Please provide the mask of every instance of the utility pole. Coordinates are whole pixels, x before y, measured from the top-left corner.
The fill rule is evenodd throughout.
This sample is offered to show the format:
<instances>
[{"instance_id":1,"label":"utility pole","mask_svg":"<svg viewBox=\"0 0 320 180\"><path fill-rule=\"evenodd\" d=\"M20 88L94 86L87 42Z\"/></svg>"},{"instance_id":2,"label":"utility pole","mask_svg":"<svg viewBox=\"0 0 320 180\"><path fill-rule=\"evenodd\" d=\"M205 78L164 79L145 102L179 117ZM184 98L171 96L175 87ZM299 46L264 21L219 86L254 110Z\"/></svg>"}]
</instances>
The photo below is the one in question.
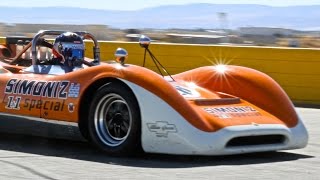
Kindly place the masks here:
<instances>
[{"instance_id":1,"label":"utility pole","mask_svg":"<svg viewBox=\"0 0 320 180\"><path fill-rule=\"evenodd\" d=\"M226 37L226 43L229 43L228 30L228 14L224 12L219 12L217 13L220 25L220 31L224 32L224 33Z\"/></svg>"},{"instance_id":2,"label":"utility pole","mask_svg":"<svg viewBox=\"0 0 320 180\"><path fill-rule=\"evenodd\" d=\"M220 24L220 30L224 31L225 29L226 31L227 25L227 13L223 12L219 12L217 13Z\"/></svg>"}]
</instances>

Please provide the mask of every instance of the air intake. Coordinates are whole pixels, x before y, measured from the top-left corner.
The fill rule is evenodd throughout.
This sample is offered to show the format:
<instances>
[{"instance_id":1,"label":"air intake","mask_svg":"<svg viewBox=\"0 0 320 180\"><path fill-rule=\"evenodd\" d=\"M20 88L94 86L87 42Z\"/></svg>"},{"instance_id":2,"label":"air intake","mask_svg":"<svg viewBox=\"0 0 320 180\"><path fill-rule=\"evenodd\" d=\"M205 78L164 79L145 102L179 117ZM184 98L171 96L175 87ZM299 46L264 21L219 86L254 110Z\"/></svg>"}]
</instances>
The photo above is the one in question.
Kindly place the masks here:
<instances>
[{"instance_id":1,"label":"air intake","mask_svg":"<svg viewBox=\"0 0 320 180\"><path fill-rule=\"evenodd\" d=\"M227 143L226 147L228 148L232 147L249 146L265 145L278 144L282 144L284 143L286 138L285 137L284 135L261 135L257 136L250 136L236 137L232 139Z\"/></svg>"}]
</instances>

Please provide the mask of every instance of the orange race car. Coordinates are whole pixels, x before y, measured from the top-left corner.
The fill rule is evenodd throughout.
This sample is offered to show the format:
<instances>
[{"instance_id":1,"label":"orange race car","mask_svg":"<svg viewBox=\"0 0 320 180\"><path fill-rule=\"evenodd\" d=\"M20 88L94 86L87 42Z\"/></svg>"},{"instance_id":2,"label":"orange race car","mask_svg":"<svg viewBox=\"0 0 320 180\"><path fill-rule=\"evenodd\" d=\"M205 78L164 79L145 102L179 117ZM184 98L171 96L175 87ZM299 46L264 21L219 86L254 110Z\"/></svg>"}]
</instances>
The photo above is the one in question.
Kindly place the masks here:
<instances>
[{"instance_id":1,"label":"orange race car","mask_svg":"<svg viewBox=\"0 0 320 180\"><path fill-rule=\"evenodd\" d=\"M124 63L128 54L125 49L119 48L115 52L116 60L108 63L100 61L99 45L94 36L86 32L49 31L38 32L19 53L19 42L8 43L0 46L0 100L0 121L8 117L23 117L32 120L39 120L59 123L63 122L76 123L79 127L82 135L89 141L104 151L110 153L133 153L141 149L146 152L171 154L202 155L220 155L302 148L307 145L308 137L307 131L288 96L276 82L265 74L249 68L229 65L222 65L202 67L174 75L170 75L149 49L150 39L145 36L141 36L140 45L151 57L160 74L143 67ZM93 51L94 59L84 57L84 39L91 39L94 43ZM41 47L50 49L50 54L41 52ZM56 37L53 43L44 39L52 36Z\"/></svg>"}]
</instances>

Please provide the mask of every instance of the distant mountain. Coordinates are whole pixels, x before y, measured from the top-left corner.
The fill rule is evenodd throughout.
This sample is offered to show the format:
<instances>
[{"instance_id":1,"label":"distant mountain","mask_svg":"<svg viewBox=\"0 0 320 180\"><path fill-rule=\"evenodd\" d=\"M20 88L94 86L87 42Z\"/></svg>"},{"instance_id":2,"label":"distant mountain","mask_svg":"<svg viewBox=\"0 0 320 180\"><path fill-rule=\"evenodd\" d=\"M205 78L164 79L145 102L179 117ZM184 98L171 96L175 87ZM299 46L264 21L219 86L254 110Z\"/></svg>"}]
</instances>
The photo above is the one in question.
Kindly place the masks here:
<instances>
[{"instance_id":1,"label":"distant mountain","mask_svg":"<svg viewBox=\"0 0 320 180\"><path fill-rule=\"evenodd\" d=\"M310 6L299 6L275 7L260 5L252 5L248 4L244 5L239 5L204 4L199 4L177 5L162 6L134 11L121 11L99 10L65 7L52 7L30 8L0 7L0 22L7 23L63 24L103 24L118 28L158 28L162 29L171 28L230 28L234 29L240 27L254 26L263 27L276 27L298 29L320 29L320 5ZM225 13L226 17L218 17L218 13Z\"/></svg>"}]
</instances>

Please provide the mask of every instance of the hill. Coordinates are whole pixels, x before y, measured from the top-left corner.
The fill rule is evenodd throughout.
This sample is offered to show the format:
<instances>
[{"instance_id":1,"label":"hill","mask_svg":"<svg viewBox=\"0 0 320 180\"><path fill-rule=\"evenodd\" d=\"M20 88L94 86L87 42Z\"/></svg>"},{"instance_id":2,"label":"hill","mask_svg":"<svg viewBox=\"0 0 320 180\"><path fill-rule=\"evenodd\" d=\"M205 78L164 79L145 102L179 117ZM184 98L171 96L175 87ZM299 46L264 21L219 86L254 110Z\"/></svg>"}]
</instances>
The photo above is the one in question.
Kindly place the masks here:
<instances>
[{"instance_id":1,"label":"hill","mask_svg":"<svg viewBox=\"0 0 320 180\"><path fill-rule=\"evenodd\" d=\"M48 7L30 8L0 7L1 13L0 22L5 23L27 23L36 24L40 23L49 24L103 24L118 28L157 28L161 29L174 28L185 28L189 29L194 28L230 28L234 29L240 27L254 26L257 27L276 27L306 30L313 29L320 29L318 21L320 18L320 5L310 6L299 6L277 7L247 4L238 5L204 4L199 4L177 5L162 6L134 11L122 11L100 10L65 7ZM222 12L228 15L223 19L219 19L218 14Z\"/></svg>"}]
</instances>

